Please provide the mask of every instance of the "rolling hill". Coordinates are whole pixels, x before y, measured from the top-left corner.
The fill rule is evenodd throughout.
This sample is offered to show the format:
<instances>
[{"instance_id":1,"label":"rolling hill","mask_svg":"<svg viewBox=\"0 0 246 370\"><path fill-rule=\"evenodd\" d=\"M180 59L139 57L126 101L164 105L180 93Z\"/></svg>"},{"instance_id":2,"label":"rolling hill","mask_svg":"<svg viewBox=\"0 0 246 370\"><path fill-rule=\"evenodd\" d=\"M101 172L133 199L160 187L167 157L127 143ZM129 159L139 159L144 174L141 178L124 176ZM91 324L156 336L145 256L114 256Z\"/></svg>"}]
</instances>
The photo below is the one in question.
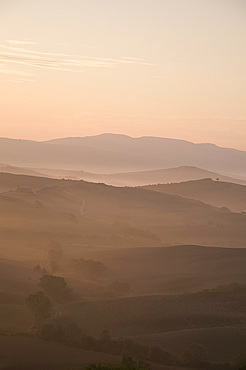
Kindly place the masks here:
<instances>
[{"instance_id":1,"label":"rolling hill","mask_svg":"<svg viewBox=\"0 0 246 370\"><path fill-rule=\"evenodd\" d=\"M185 330L199 328L223 327L228 326L245 326L246 321L245 308L246 304L245 293L240 295L223 292L207 291L184 295L168 296L146 296L119 298L90 301L82 301L59 306L60 316L53 319L53 323L59 324L73 321L86 333L91 333L96 336L103 330L109 330L112 336L120 337L124 337L155 334L180 330Z\"/></svg>"},{"instance_id":2,"label":"rolling hill","mask_svg":"<svg viewBox=\"0 0 246 370\"><path fill-rule=\"evenodd\" d=\"M83 170L88 172L107 173L137 171L143 171L164 168L169 168L181 166L195 166L223 174L229 176L241 178L246 178L246 152L233 149L223 148L218 147L212 144L196 144L181 140L150 137L133 138L122 135L105 134L101 135L81 138L68 138L52 140L44 142L39 142L24 140L19 140L0 138L0 161L9 165L16 166L39 168L54 168Z\"/></svg>"},{"instance_id":3,"label":"rolling hill","mask_svg":"<svg viewBox=\"0 0 246 370\"><path fill-rule=\"evenodd\" d=\"M38 176L43 176L45 175L39 172L29 168L17 167L7 165L3 164L0 164L0 173L8 173L21 175Z\"/></svg>"},{"instance_id":4,"label":"rolling hill","mask_svg":"<svg viewBox=\"0 0 246 370\"><path fill-rule=\"evenodd\" d=\"M3 352L0 364L7 370L42 370L46 369L53 370L83 370L89 364L93 363L104 364L120 364L123 357L114 355L70 347L60 344L47 342L28 336L20 335L10 336L2 335L0 338L0 345ZM152 364L152 370L192 370L186 367L174 367L162 365Z\"/></svg>"},{"instance_id":5,"label":"rolling hill","mask_svg":"<svg viewBox=\"0 0 246 370\"><path fill-rule=\"evenodd\" d=\"M168 294L179 294L199 291L205 289L211 289L216 286L234 283L246 283L246 277L245 267L246 259L246 249L223 248L194 246L183 245L160 248L151 247L147 248L119 249L115 250L91 251L91 256L95 259L101 261L113 271L119 277L117 278L126 280L130 286L130 294L135 295Z\"/></svg>"},{"instance_id":6,"label":"rolling hill","mask_svg":"<svg viewBox=\"0 0 246 370\"><path fill-rule=\"evenodd\" d=\"M2 336L0 338L0 343L3 354L1 360L1 366L4 366L4 369L41 370L45 369L64 370L68 369L75 370L83 369L87 365L93 361L106 364L109 363L118 363L121 361L121 357L102 353L98 353L64 346L59 344L44 342L38 339L22 335L14 336Z\"/></svg>"},{"instance_id":7,"label":"rolling hill","mask_svg":"<svg viewBox=\"0 0 246 370\"><path fill-rule=\"evenodd\" d=\"M199 329L190 329L178 331L167 332L159 334L131 337L133 340L146 345L155 345L171 352L179 354L185 351L187 347L188 347L194 343L199 343L205 347L207 351L209 362L219 362L221 363L230 362L240 354L246 353L246 326L234 326L230 327L224 326L226 327L203 328Z\"/></svg>"},{"instance_id":8,"label":"rolling hill","mask_svg":"<svg viewBox=\"0 0 246 370\"><path fill-rule=\"evenodd\" d=\"M166 194L178 195L183 197L195 199L212 205L218 207L227 207L234 212L246 212L246 186L226 182L222 181L214 181L211 179L201 179L203 180L183 182L178 184L161 184L150 186L145 188L153 191L162 192Z\"/></svg>"},{"instance_id":9,"label":"rolling hill","mask_svg":"<svg viewBox=\"0 0 246 370\"><path fill-rule=\"evenodd\" d=\"M245 270L246 256L245 242L246 236L246 215L233 212L178 195L164 193L138 187L114 187L103 184L43 177L0 173L0 241L1 245L0 274L0 332L9 333L27 332L33 326L33 315L24 302L28 294L40 290L39 282L40 274L32 269L38 263L49 270L49 252L54 245L61 249L63 254L63 264L57 274L63 276L75 293L73 300L56 304L56 314L51 322L59 325L75 323L87 334L97 335L103 330L109 330L114 337L135 339L154 345L158 342L163 349L170 334L169 346L178 353L184 341L187 345L196 339L207 346L211 338L216 338L221 345L229 346L229 336L244 338L246 296L244 284L239 290L213 287L235 283L246 284ZM43 366L49 367L51 363L55 370L78 369L95 360L103 363L118 361L118 357L66 347L46 342L27 336L6 335L0 337L0 347L4 349L3 364L13 370L21 365L25 368L41 370ZM107 276L104 280L94 282L78 277L71 272L69 262L76 258L88 258L103 262L107 268ZM129 284L129 290L124 294L107 292L110 279ZM99 288L96 296L82 289L86 283L89 288L94 285ZM226 361L226 349L220 352L217 358ZM215 182L216 186L223 184L230 187L230 183ZM223 335L222 329L226 327L230 329ZM229 352L235 354L233 345ZM14 350L16 362L11 357ZM62 356L57 358L58 352L62 352ZM211 358L216 358L213 351ZM26 356L31 352L34 356Z\"/></svg>"},{"instance_id":10,"label":"rolling hill","mask_svg":"<svg viewBox=\"0 0 246 370\"><path fill-rule=\"evenodd\" d=\"M92 182L101 182L109 185L118 186L135 186L155 184L179 182L183 181L204 179L205 178L212 178L213 180L220 179L220 181L236 183L245 185L246 181L232 178L199 168L190 166L179 167L167 169L147 171L129 172L110 174L96 174L83 171L62 170L46 169L38 169L40 174L42 171L43 176L46 176L54 178L62 178L82 180Z\"/></svg>"},{"instance_id":11,"label":"rolling hill","mask_svg":"<svg viewBox=\"0 0 246 370\"><path fill-rule=\"evenodd\" d=\"M198 201L184 198L176 195L165 194L138 188L122 188L84 182L80 181L62 180L6 174L0 174L0 183L3 191L0 195L0 242L6 247L1 251L2 257L13 258L20 245L23 252L20 258L25 258L30 252L30 248L35 249L39 257L53 240L70 247L74 246L91 245L97 247L132 247L188 244L235 247L245 247L245 225L246 215L233 213L226 210L210 206Z\"/></svg>"}]
</instances>

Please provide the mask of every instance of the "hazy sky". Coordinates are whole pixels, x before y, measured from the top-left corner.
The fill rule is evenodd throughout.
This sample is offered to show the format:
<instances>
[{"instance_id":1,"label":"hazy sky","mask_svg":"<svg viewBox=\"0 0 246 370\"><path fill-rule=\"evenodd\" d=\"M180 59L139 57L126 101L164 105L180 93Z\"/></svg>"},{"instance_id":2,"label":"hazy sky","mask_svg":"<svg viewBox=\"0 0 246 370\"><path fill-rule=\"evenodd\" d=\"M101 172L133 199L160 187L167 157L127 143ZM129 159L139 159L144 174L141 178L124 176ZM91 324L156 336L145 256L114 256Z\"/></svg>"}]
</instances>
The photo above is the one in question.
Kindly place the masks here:
<instances>
[{"instance_id":1,"label":"hazy sky","mask_svg":"<svg viewBox=\"0 0 246 370\"><path fill-rule=\"evenodd\" d=\"M54 137L91 135L106 132L122 133L134 136L148 135L179 138L197 142L212 142L222 146L228 146L246 150L246 0L0 0L0 136L41 140Z\"/></svg>"}]
</instances>

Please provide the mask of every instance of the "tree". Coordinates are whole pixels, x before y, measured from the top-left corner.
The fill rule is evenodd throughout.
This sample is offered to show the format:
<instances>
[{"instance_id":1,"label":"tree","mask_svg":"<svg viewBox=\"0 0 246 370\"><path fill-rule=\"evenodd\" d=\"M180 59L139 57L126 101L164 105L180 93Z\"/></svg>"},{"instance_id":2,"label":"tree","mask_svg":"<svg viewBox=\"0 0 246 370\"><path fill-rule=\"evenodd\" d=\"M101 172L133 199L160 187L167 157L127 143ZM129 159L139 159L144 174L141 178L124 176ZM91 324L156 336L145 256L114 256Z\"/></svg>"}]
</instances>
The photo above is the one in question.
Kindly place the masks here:
<instances>
[{"instance_id":1,"label":"tree","mask_svg":"<svg viewBox=\"0 0 246 370\"><path fill-rule=\"evenodd\" d=\"M51 275L44 275L40 280L40 285L42 288L47 294L49 296L56 301L61 301L67 299L68 299L71 294L71 290L67 286L67 284L64 278L62 277L55 276Z\"/></svg>"},{"instance_id":2,"label":"tree","mask_svg":"<svg viewBox=\"0 0 246 370\"><path fill-rule=\"evenodd\" d=\"M43 268L41 268L40 264L38 264L34 267L34 271L41 275L43 275L48 274L47 270L46 270Z\"/></svg>"},{"instance_id":3,"label":"tree","mask_svg":"<svg viewBox=\"0 0 246 370\"><path fill-rule=\"evenodd\" d=\"M45 320L51 317L52 313L52 304L49 298L41 291L38 292L34 294L31 294L27 297L25 301L26 305L30 308L33 313L35 317L34 327L40 327Z\"/></svg>"},{"instance_id":4,"label":"tree","mask_svg":"<svg viewBox=\"0 0 246 370\"><path fill-rule=\"evenodd\" d=\"M148 364L137 362L136 362L131 358L123 358L122 363L118 365L108 364L110 365L94 364L89 365L84 369L87 370L150 370L150 365Z\"/></svg>"},{"instance_id":5,"label":"tree","mask_svg":"<svg viewBox=\"0 0 246 370\"><path fill-rule=\"evenodd\" d=\"M138 370L150 370L150 368L151 368L149 364L140 360L135 360L131 357L127 356L123 356L121 364L119 368L120 369L125 370L129 370L133 369Z\"/></svg>"}]
</instances>

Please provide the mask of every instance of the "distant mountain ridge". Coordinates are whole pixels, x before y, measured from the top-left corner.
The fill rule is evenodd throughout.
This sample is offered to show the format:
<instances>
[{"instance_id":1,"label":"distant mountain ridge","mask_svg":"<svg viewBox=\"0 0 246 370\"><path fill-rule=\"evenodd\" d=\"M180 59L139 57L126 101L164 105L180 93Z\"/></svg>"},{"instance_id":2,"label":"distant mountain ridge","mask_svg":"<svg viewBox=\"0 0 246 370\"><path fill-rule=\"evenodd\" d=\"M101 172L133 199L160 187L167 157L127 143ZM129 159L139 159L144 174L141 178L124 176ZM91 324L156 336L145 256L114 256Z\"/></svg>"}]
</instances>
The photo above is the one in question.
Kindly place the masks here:
<instances>
[{"instance_id":1,"label":"distant mountain ridge","mask_svg":"<svg viewBox=\"0 0 246 370\"><path fill-rule=\"evenodd\" d=\"M24 140L19 140L0 138L0 162L15 166L21 166L39 168L55 168L79 170L83 169L84 171L100 173L125 172L145 171L150 170L183 166L193 166L200 167L215 172L219 172L229 176L246 179L246 152L234 149L219 147L213 144L196 144L182 140L153 137L147 137L133 138L125 135L109 134L104 134L96 136L90 136L78 138L64 138L41 142Z\"/></svg>"}]
</instances>

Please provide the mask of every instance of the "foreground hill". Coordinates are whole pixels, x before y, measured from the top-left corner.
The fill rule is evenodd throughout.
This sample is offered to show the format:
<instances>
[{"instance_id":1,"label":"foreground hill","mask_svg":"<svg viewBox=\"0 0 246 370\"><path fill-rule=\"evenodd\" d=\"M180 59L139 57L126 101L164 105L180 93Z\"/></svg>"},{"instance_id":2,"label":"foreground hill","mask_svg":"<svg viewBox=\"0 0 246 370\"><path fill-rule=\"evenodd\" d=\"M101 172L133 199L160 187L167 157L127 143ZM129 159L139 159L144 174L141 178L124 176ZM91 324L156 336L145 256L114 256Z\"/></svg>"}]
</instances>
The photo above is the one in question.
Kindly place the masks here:
<instances>
[{"instance_id":1,"label":"foreground hill","mask_svg":"<svg viewBox=\"0 0 246 370\"><path fill-rule=\"evenodd\" d=\"M4 192L0 194L0 240L3 246L1 253L3 257L8 257L14 259L14 255L21 256L16 252L20 246L22 251L21 258L26 258L30 253L29 248L36 249L39 257L47 249L50 242L57 241L71 250L73 246L82 249L83 245L91 245L99 247L131 247L188 244L245 247L246 230L245 226L246 214L236 214L193 200L174 195L160 193L139 188L118 188L101 184L96 184L67 180L56 180L44 178L4 174L0 174L0 183Z\"/></svg>"},{"instance_id":2,"label":"foreground hill","mask_svg":"<svg viewBox=\"0 0 246 370\"><path fill-rule=\"evenodd\" d=\"M74 284L70 274L69 266L65 262L70 258L84 257L103 262L114 279L129 283L129 289L126 294L131 296L165 294L179 294L196 292L205 289L212 289L213 287L233 283L245 283L246 279L245 265L246 261L246 249L222 248L211 247L189 246L155 247L114 249L104 248L87 248L83 246L67 246L63 244L64 254L64 262L59 274L68 276L70 283ZM7 303L23 302L26 295L37 290L40 276L34 272L33 267L38 263L49 269L48 258L49 245L43 245L43 251L32 249L32 254L27 261L20 263L4 259L0 259L0 298L0 302ZM19 248L23 254L28 252L21 244L17 244L15 251ZM83 274L79 279L80 283L76 284L76 288L80 289L83 279ZM104 280L96 282L91 282L95 284L104 284ZM38 253L43 258L37 259Z\"/></svg>"},{"instance_id":3,"label":"foreground hill","mask_svg":"<svg viewBox=\"0 0 246 370\"><path fill-rule=\"evenodd\" d=\"M132 171L143 171L164 168L169 168L181 166L197 166L208 170L225 174L234 177L246 178L246 152L233 149L221 148L211 144L195 144L187 141L154 137L150 137L132 138L124 135L102 134L104 135L80 138L69 138L53 140L46 142L39 142L23 140L19 140L0 138L0 162L15 166L21 166L39 168L55 168L83 170L90 172L104 173L108 173Z\"/></svg>"},{"instance_id":4,"label":"foreground hill","mask_svg":"<svg viewBox=\"0 0 246 370\"><path fill-rule=\"evenodd\" d=\"M21 335L13 336L6 336L2 335L0 338L0 344L3 354L1 357L1 366L7 370L78 370L83 370L87 365L92 363L109 364L119 364L122 360L121 356L119 356L69 347L60 344L47 342L42 341L36 338ZM153 364L152 367L153 370L192 370L185 367L172 367Z\"/></svg>"},{"instance_id":5,"label":"foreground hill","mask_svg":"<svg viewBox=\"0 0 246 370\"><path fill-rule=\"evenodd\" d=\"M92 182L102 182L109 185L120 186L135 186L165 183L182 182L180 181L197 180L207 178L212 178L213 180L220 179L220 181L235 183L245 185L246 181L236 179L199 168L190 166L179 167L167 169L147 171L129 172L110 174L95 174L82 171L65 170L43 169L37 169L44 174L42 175L55 178L62 178L82 180Z\"/></svg>"},{"instance_id":6,"label":"foreground hill","mask_svg":"<svg viewBox=\"0 0 246 370\"><path fill-rule=\"evenodd\" d=\"M167 194L177 195L198 200L203 202L208 203L217 207L227 207L234 212L246 212L246 186L226 182L218 181L214 181L211 179L202 179L204 180L183 182L178 184L161 184L145 187L147 189Z\"/></svg>"},{"instance_id":7,"label":"foreground hill","mask_svg":"<svg viewBox=\"0 0 246 370\"><path fill-rule=\"evenodd\" d=\"M230 362L238 356L246 353L246 326L234 326L230 327L227 326L223 327L219 327L195 329L190 329L178 331L165 332L160 334L136 336L130 338L144 345L153 345L158 346L170 352L178 354L183 352L193 343L199 343L205 347L207 351L209 362L219 362L221 363Z\"/></svg>"},{"instance_id":8,"label":"foreground hill","mask_svg":"<svg viewBox=\"0 0 246 370\"><path fill-rule=\"evenodd\" d=\"M60 316L53 320L53 324L63 324L71 322L75 323L86 333L91 333L97 336L103 330L109 330L113 336L120 337L154 334L173 331L200 328L220 327L229 326L241 326L246 324L246 316L245 312L246 304L245 290L243 294L235 294L225 291L205 291L192 294L172 296L149 296L108 299L92 301L82 301L59 306Z\"/></svg>"},{"instance_id":9,"label":"foreground hill","mask_svg":"<svg viewBox=\"0 0 246 370\"><path fill-rule=\"evenodd\" d=\"M105 363L103 364L112 363L116 364L121 361L121 357L102 353L98 353L69 347L53 343L48 343L32 337L17 335L19 336L4 336L0 336L1 356L1 366L4 366L4 369L15 369L42 370L46 369L63 370L69 369L74 370L74 369L78 370L82 369L87 365L92 362Z\"/></svg>"}]
</instances>

